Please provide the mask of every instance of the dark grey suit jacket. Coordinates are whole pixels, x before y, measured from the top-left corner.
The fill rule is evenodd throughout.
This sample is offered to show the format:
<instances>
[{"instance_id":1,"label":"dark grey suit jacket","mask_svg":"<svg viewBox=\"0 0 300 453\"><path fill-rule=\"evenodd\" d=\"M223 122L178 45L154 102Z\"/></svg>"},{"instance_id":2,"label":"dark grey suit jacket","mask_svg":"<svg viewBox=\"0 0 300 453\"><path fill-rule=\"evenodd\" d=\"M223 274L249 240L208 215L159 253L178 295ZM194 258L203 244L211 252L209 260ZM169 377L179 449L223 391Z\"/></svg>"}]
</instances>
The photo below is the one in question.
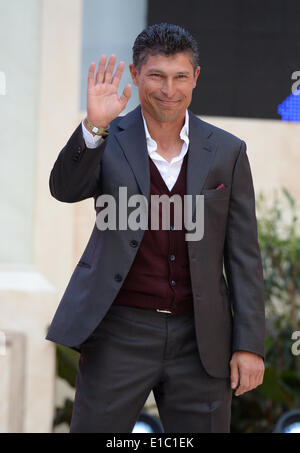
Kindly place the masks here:
<instances>
[{"instance_id":1,"label":"dark grey suit jacket","mask_svg":"<svg viewBox=\"0 0 300 453\"><path fill-rule=\"evenodd\" d=\"M204 194L204 237L199 241L187 241L193 295L196 333L200 357L208 374L215 377L228 377L230 373L229 363L232 352L236 350L246 350L264 356L265 321L263 272L257 233L254 190L245 142L225 131L199 119L189 111L189 131L190 145L188 151L187 174L187 195ZM76 202L103 194L112 194L118 203L119 186L127 187L128 195L143 194L149 198L150 180L147 147L140 106L123 117L116 118L110 125L110 136L96 149L86 149L80 125L59 155L50 175L50 189L53 196L60 201L69 203ZM76 348L89 337L107 312L121 287L134 259L143 236L144 230L112 230L100 231L95 224L92 234L85 250L75 269L56 312L46 338L57 343ZM214 190L221 183L226 187L221 190Z\"/></svg>"}]
</instances>

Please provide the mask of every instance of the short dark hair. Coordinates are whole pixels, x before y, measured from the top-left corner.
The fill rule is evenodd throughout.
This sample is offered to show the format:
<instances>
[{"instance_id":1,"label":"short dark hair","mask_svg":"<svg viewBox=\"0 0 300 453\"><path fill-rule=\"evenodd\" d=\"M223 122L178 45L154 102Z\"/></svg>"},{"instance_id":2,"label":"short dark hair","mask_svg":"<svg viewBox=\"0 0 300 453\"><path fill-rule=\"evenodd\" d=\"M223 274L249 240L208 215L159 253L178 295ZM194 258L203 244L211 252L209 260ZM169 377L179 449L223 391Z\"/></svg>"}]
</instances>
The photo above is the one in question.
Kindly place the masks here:
<instances>
[{"instance_id":1,"label":"short dark hair","mask_svg":"<svg viewBox=\"0 0 300 453\"><path fill-rule=\"evenodd\" d=\"M190 54L191 58L191 62L195 71L199 63L199 54L198 45L196 41L189 32L182 27L177 25L165 23L150 25L138 35L133 46L133 63L140 73L141 66L146 63L148 56L151 56L159 54L169 55L173 55L180 52Z\"/></svg>"}]
</instances>

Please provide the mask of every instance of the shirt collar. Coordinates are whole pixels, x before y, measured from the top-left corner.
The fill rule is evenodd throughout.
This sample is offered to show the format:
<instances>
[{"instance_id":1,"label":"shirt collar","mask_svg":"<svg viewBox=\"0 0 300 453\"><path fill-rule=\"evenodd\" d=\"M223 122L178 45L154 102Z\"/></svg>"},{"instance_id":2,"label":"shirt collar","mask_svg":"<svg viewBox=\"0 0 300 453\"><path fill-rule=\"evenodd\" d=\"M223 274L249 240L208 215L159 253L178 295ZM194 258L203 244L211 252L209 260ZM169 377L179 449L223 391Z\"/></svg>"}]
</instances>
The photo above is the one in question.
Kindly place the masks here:
<instances>
[{"instance_id":1,"label":"shirt collar","mask_svg":"<svg viewBox=\"0 0 300 453\"><path fill-rule=\"evenodd\" d=\"M143 114L142 109L141 111L143 120L147 144L148 152L150 154L156 151L157 147L157 145L156 141L152 139L148 130L145 118ZM180 132L180 137L186 144L188 148L189 145L189 117L188 110L186 110L185 118L185 122Z\"/></svg>"}]
</instances>

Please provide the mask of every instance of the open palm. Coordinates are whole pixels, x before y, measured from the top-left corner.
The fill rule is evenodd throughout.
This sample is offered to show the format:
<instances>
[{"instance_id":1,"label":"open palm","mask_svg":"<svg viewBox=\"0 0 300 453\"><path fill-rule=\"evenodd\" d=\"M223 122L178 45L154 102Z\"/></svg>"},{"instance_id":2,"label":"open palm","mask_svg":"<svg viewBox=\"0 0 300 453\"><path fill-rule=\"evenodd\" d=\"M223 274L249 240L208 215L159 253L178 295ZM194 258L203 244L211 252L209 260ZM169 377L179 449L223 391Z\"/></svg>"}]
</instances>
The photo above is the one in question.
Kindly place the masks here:
<instances>
[{"instance_id":1,"label":"open palm","mask_svg":"<svg viewBox=\"0 0 300 453\"><path fill-rule=\"evenodd\" d=\"M95 78L95 62L90 65L88 76L87 103L87 117L90 122L96 126L106 128L112 120L118 116L126 106L131 94L131 84L126 85L119 99L118 94L118 87L126 64L121 60L113 76L114 67L116 62L116 55L111 55L108 62L107 68L105 70L107 57L103 55L99 62L97 73Z\"/></svg>"}]
</instances>

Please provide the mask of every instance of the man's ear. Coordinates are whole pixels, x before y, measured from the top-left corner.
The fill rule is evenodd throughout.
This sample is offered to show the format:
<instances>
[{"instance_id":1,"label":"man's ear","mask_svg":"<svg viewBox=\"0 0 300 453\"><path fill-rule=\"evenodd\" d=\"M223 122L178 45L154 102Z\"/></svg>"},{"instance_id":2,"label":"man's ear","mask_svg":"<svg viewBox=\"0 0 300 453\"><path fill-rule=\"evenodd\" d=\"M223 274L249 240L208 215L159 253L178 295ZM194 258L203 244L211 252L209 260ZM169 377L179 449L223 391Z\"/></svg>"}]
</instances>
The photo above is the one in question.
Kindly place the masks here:
<instances>
[{"instance_id":1,"label":"man's ear","mask_svg":"<svg viewBox=\"0 0 300 453\"><path fill-rule=\"evenodd\" d=\"M130 64L129 66L130 74L131 72L132 81L135 86L138 86L138 71L136 67L132 64Z\"/></svg>"}]
</instances>

